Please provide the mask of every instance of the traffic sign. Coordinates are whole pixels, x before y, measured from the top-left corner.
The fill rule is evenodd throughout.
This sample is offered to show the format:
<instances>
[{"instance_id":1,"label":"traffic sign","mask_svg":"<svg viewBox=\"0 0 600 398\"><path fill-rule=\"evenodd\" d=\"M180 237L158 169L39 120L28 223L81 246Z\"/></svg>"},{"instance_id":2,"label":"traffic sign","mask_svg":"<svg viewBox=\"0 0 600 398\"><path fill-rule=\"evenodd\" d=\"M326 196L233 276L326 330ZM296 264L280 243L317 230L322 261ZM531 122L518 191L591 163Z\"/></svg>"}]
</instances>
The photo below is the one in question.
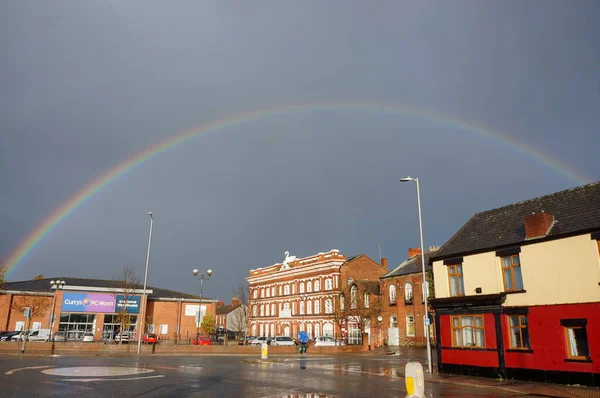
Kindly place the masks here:
<instances>
[{"instance_id":1,"label":"traffic sign","mask_svg":"<svg viewBox=\"0 0 600 398\"><path fill-rule=\"evenodd\" d=\"M32 314L31 312L32 312L30 307L25 307L24 312L24 316L26 319L30 319Z\"/></svg>"}]
</instances>

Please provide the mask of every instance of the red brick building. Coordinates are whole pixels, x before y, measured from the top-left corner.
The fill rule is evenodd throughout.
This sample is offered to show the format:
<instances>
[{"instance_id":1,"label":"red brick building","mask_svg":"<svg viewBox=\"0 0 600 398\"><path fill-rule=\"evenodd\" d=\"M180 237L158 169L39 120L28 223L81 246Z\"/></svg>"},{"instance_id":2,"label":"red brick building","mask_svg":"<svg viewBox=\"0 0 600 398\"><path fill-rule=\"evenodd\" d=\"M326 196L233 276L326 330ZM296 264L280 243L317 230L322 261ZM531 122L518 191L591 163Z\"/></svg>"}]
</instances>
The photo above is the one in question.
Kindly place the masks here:
<instances>
[{"instance_id":1,"label":"red brick building","mask_svg":"<svg viewBox=\"0 0 600 398\"><path fill-rule=\"evenodd\" d=\"M421 252L420 248L409 248L408 253L408 259L380 278L381 284L381 291L383 300L381 313L382 319L382 328L386 333L386 344L393 346L425 346L426 342L424 318L425 313L423 292ZM431 247L429 252L425 254L425 266L431 290L433 286L432 275L432 268L429 262L430 255L434 252ZM434 329L431 325L429 332L431 340L433 343ZM428 297L434 296L431 291Z\"/></svg>"},{"instance_id":2,"label":"red brick building","mask_svg":"<svg viewBox=\"0 0 600 398\"><path fill-rule=\"evenodd\" d=\"M124 304L129 315L129 323L124 331L132 332L137 337L136 327L140 312L144 305L143 294L143 286L137 285L125 294L120 288L119 281L62 277L60 278L35 280L5 283L3 292L0 296L0 329L9 331L26 329L28 324L22 310L23 307L40 307L35 312L28 329L52 329L53 334L60 331L70 340L79 340L85 332L95 333L95 340L105 340L113 338L115 332L120 326L117 316ZM194 338L197 328L196 319L200 301L198 296L147 286L146 330L156 333L161 340ZM202 298L202 313L215 315L216 300ZM54 280L66 281L64 288L52 292L50 282Z\"/></svg>"},{"instance_id":3,"label":"red brick building","mask_svg":"<svg viewBox=\"0 0 600 398\"><path fill-rule=\"evenodd\" d=\"M296 336L301 329L315 337L323 335L339 336L342 331L335 319L335 311L338 307L342 288L348 284L351 279L356 280L370 279L375 281L388 270L365 255L361 255L348 259L337 250L330 251L303 258L295 258L263 268L251 270L248 279L250 294L250 334L271 337L279 335Z\"/></svg>"}]
</instances>

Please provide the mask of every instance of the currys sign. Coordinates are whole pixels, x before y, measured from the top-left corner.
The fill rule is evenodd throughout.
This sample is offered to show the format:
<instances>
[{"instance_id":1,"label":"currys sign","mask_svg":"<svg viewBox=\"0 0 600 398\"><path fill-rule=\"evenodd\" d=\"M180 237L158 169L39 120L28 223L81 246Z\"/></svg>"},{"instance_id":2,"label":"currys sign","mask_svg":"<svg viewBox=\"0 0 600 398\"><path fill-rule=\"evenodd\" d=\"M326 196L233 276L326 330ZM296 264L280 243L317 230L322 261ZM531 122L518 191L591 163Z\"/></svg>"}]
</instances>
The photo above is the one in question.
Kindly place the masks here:
<instances>
[{"instance_id":1,"label":"currys sign","mask_svg":"<svg viewBox=\"0 0 600 398\"><path fill-rule=\"evenodd\" d=\"M61 311L66 312L78 312L101 313L111 313L115 312L115 298L112 294L92 293L79 293L65 292L62 300Z\"/></svg>"}]
</instances>

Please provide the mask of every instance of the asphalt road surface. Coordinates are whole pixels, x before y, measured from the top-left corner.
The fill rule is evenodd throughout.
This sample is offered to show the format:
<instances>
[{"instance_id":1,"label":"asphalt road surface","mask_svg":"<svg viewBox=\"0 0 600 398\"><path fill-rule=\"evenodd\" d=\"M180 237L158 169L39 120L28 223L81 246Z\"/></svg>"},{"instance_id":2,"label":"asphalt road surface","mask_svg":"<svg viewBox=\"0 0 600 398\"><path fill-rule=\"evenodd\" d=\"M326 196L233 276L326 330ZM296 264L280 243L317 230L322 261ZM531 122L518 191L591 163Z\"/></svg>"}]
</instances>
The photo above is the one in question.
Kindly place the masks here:
<instances>
[{"instance_id":1,"label":"asphalt road surface","mask_svg":"<svg viewBox=\"0 0 600 398\"><path fill-rule=\"evenodd\" d=\"M0 357L0 395L4 397L31 397L76 396L82 398L105 397L267 397L329 398L334 397L405 397L404 379L397 376L396 371L401 364L393 357L309 357L271 358L268 363L255 358L240 356L202 356L82 357L6 356ZM470 390L448 384L430 383L426 386L426 397L501 397L506 396L490 390L474 389Z\"/></svg>"}]
</instances>

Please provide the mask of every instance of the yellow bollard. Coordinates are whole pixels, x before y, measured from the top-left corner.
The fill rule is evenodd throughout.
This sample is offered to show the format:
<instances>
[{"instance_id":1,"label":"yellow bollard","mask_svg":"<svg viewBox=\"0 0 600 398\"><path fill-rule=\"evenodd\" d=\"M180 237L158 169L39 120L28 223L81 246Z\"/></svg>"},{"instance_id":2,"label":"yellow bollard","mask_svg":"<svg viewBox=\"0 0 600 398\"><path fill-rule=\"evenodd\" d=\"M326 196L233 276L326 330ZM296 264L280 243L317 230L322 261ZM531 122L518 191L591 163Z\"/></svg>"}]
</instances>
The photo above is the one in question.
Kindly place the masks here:
<instances>
[{"instance_id":1,"label":"yellow bollard","mask_svg":"<svg viewBox=\"0 0 600 398\"><path fill-rule=\"evenodd\" d=\"M405 367L405 384L407 393L406 398L425 398L424 387L424 376L423 369L422 365L418 362L408 362Z\"/></svg>"},{"instance_id":2,"label":"yellow bollard","mask_svg":"<svg viewBox=\"0 0 600 398\"><path fill-rule=\"evenodd\" d=\"M264 343L264 341L261 345L261 359L268 359L268 347L267 343Z\"/></svg>"}]
</instances>

